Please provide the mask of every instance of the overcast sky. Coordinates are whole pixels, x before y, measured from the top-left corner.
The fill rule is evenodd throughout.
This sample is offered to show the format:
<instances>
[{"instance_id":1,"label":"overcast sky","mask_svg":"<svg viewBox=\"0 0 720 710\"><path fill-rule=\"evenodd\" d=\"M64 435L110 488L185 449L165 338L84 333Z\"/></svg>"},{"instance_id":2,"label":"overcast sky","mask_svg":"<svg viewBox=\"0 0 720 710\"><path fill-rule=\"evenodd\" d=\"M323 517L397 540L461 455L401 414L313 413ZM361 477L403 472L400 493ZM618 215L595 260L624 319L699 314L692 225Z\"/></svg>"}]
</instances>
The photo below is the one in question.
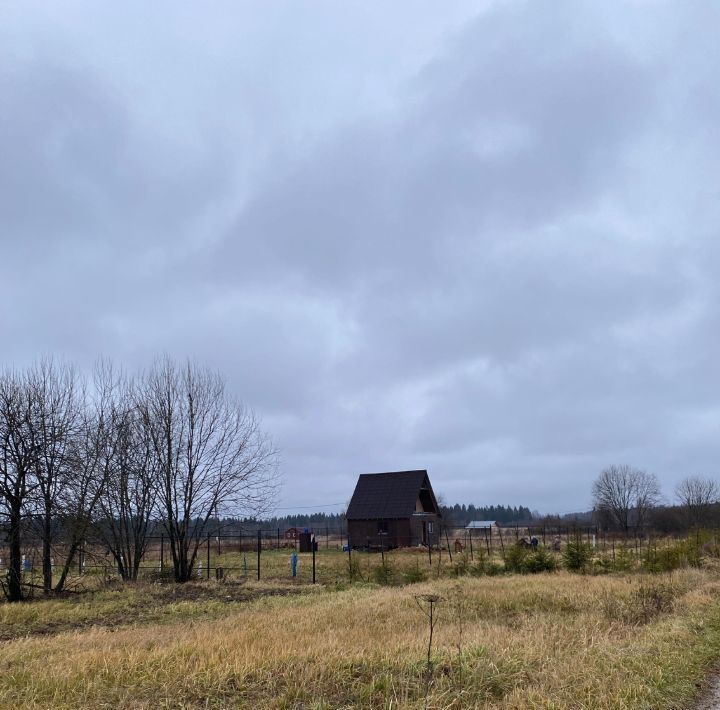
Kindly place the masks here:
<instances>
[{"instance_id":1,"label":"overcast sky","mask_svg":"<svg viewBox=\"0 0 720 710\"><path fill-rule=\"evenodd\" d=\"M4 364L22 365L50 352L89 367L102 354L132 369L147 366L159 352L192 357L225 373L232 391L257 411L282 452L283 491L278 509L342 510L360 472L424 468L447 502L522 504L547 513L589 507L591 482L606 464L627 463L658 473L668 499L677 480L690 473L720 476L720 5L714 2L592 2L280 1L188 3L0 2L0 355Z\"/></svg>"}]
</instances>

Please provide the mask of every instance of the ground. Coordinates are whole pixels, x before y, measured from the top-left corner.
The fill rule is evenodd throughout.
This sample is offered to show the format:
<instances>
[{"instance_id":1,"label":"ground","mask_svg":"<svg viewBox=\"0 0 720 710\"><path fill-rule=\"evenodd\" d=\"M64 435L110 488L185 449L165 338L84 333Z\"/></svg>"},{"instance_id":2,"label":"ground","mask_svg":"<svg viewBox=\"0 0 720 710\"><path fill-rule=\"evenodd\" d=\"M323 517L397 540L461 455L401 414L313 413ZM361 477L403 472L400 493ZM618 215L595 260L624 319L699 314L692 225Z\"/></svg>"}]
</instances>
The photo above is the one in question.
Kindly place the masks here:
<instances>
[{"instance_id":1,"label":"ground","mask_svg":"<svg viewBox=\"0 0 720 710\"><path fill-rule=\"evenodd\" d=\"M245 580L123 585L113 581L94 591L19 605L0 604L0 707L118 708L157 707L350 708L693 708L710 672L720 661L720 577L712 571L684 570L670 574L585 576L566 573L447 578L389 587L368 583L315 585ZM427 662L428 643L427 594L439 597L429 668Z\"/></svg>"},{"instance_id":2,"label":"ground","mask_svg":"<svg viewBox=\"0 0 720 710\"><path fill-rule=\"evenodd\" d=\"M695 706L695 710L720 710L720 674L714 673L707 679L706 688L699 698Z\"/></svg>"}]
</instances>

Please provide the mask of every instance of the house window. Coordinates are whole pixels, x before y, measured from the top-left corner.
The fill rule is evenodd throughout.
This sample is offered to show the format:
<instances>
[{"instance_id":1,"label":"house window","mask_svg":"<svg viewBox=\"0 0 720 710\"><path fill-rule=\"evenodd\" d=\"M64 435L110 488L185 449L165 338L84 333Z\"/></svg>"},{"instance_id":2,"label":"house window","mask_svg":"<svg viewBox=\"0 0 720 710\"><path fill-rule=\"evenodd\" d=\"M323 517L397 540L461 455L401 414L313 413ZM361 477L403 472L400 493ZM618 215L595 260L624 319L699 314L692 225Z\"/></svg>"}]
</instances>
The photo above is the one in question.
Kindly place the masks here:
<instances>
[{"instance_id":1,"label":"house window","mask_svg":"<svg viewBox=\"0 0 720 710\"><path fill-rule=\"evenodd\" d=\"M378 534L387 534L388 532L388 525L387 521L378 521Z\"/></svg>"},{"instance_id":2,"label":"house window","mask_svg":"<svg viewBox=\"0 0 720 710\"><path fill-rule=\"evenodd\" d=\"M434 522L428 522L427 529L428 533L431 534L433 533Z\"/></svg>"}]
</instances>

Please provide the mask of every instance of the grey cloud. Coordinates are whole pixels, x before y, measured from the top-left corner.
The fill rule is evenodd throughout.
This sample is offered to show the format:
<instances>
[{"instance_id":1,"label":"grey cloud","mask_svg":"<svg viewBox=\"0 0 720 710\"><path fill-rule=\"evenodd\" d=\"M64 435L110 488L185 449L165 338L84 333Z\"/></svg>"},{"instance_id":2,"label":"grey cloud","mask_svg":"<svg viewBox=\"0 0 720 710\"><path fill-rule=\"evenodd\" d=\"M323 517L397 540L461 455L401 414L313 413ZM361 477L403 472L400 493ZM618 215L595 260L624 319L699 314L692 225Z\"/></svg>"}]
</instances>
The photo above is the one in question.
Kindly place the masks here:
<instances>
[{"instance_id":1,"label":"grey cloud","mask_svg":"<svg viewBox=\"0 0 720 710\"><path fill-rule=\"evenodd\" d=\"M565 2L547 4L508 1L439 9L432 3L303 7L220 4L217 16L161 5L119 13L77 4L20 15L7 8L0 26L0 300L0 328L6 361L24 362L43 352L60 352L89 366L98 354L112 355L131 367L145 367L158 352L195 357L225 372L234 391L256 408L282 449L287 481L282 507L345 501L359 471L425 467L449 500L522 503L547 510L586 506L591 479L605 463L626 461L658 471L667 489L686 472L714 473L719 452L713 427L720 404L715 368L720 350L718 296L718 114L716 12L700 4Z\"/></svg>"},{"instance_id":2,"label":"grey cloud","mask_svg":"<svg viewBox=\"0 0 720 710\"><path fill-rule=\"evenodd\" d=\"M409 113L389 125L358 126L334 137L307 159L284 173L248 204L224 242L218 260L227 266L227 279L252 277L259 274L299 273L314 286L339 288L395 276L398 266L408 275L430 277L449 260L455 268L475 243L500 241L509 233L551 223L558 215L593 206L618 170L622 146L638 132L653 101L643 69L609 42L589 49L577 40L568 52L552 51L537 57L547 40L545 21L528 33L511 17L498 26L479 19L433 71L426 72L422 99L411 105ZM501 54L485 48L488 37L504 48ZM517 140L503 138L509 128L520 136ZM254 254L255 262L241 259L244 253Z\"/></svg>"},{"instance_id":3,"label":"grey cloud","mask_svg":"<svg viewBox=\"0 0 720 710\"><path fill-rule=\"evenodd\" d=\"M0 166L0 224L7 248L19 250L24 259L39 243L61 255L67 246L92 250L106 245L118 253L143 249L153 244L178 246L188 239L189 228L202 226L204 200L216 199L225 186L229 170L219 151L211 150L198 161L192 160L193 150L182 152L164 141L161 126L141 127L112 90L90 69L78 70L53 61L37 59L0 76L2 107L0 114L0 150L4 158Z\"/></svg>"}]
</instances>

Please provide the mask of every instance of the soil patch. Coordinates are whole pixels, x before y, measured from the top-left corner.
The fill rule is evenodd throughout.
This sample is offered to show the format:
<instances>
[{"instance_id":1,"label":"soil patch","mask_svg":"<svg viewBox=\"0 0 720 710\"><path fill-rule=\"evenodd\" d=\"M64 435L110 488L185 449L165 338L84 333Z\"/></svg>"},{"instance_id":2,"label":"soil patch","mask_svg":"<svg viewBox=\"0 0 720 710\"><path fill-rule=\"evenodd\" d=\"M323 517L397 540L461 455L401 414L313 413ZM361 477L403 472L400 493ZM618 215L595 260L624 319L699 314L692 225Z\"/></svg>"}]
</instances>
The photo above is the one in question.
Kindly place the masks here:
<instances>
[{"instance_id":1,"label":"soil patch","mask_svg":"<svg viewBox=\"0 0 720 710\"><path fill-rule=\"evenodd\" d=\"M694 707L694 710L720 710L720 672L715 670L708 678L706 682L705 687L697 703Z\"/></svg>"}]
</instances>

